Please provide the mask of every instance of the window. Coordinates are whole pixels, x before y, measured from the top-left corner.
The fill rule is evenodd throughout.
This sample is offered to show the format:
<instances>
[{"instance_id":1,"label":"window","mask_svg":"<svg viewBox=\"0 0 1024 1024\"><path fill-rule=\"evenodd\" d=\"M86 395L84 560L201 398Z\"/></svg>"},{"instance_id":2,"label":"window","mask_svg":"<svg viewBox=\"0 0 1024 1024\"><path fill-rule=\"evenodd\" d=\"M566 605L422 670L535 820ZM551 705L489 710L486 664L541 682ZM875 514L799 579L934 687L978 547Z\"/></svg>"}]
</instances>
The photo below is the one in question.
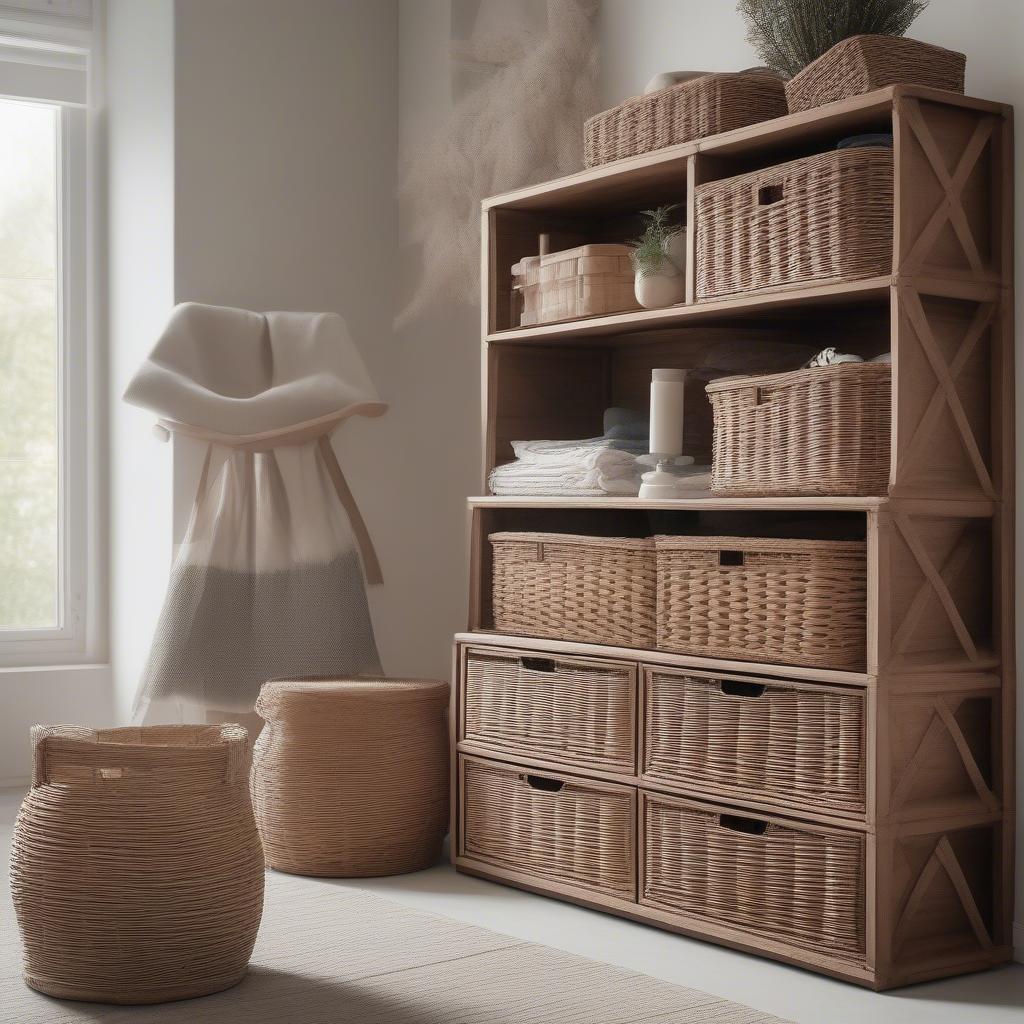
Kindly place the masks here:
<instances>
[{"instance_id":1,"label":"window","mask_svg":"<svg viewBox=\"0 0 1024 1024\"><path fill-rule=\"evenodd\" d=\"M0 443L0 665L53 663L81 658L86 648L85 586L88 495L87 338L85 206L87 194L85 96L87 54L82 49L0 38Z\"/></svg>"}]
</instances>

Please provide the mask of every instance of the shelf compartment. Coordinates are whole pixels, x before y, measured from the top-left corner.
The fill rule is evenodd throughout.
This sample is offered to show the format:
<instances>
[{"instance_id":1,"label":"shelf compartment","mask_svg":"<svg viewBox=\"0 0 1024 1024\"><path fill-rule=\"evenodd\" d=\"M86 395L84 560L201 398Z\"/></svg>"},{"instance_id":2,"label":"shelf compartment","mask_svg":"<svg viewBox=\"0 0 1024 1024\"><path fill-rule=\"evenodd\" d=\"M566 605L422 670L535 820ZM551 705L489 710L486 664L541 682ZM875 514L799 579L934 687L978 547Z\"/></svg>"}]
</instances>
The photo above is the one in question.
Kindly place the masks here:
<instances>
[{"instance_id":1,"label":"shelf compartment","mask_svg":"<svg viewBox=\"0 0 1024 1024\"><path fill-rule=\"evenodd\" d=\"M636 769L636 707L637 675L635 663L579 657L555 656L545 652L474 646L463 651L460 678L460 738L514 757L516 753L556 760L569 767L633 775Z\"/></svg>"},{"instance_id":2,"label":"shelf compartment","mask_svg":"<svg viewBox=\"0 0 1024 1024\"><path fill-rule=\"evenodd\" d=\"M636 789L569 775L556 775L460 754L459 760L461 821L459 830L458 855L533 875L633 901L636 896Z\"/></svg>"},{"instance_id":3,"label":"shelf compartment","mask_svg":"<svg viewBox=\"0 0 1024 1024\"><path fill-rule=\"evenodd\" d=\"M705 792L723 800L773 804L780 810L798 807L814 812L827 811L848 816L864 816L866 796L865 756L867 724L866 696L863 691L787 680L771 681L736 675L703 673L646 666L642 668L642 741L641 774L644 782L657 788L661 783Z\"/></svg>"}]
</instances>

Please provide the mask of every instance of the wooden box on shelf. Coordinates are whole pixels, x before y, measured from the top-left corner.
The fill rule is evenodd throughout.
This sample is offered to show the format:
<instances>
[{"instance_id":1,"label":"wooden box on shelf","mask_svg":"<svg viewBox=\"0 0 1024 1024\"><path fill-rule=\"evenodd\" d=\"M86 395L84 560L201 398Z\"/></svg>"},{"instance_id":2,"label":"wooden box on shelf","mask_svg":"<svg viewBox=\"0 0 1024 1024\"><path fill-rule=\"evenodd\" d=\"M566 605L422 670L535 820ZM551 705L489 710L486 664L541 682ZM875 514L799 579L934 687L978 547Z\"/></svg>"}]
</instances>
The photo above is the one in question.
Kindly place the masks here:
<instances>
[{"instance_id":1,"label":"wooden box on shelf","mask_svg":"<svg viewBox=\"0 0 1024 1024\"><path fill-rule=\"evenodd\" d=\"M1013 402L1012 111L1000 104L916 86L893 86L510 193L484 202L484 473L510 457L512 439L594 437L606 405L642 405L652 366L698 367L725 333L761 339L766 352L787 342L836 347L869 358L892 351L887 476L876 494L713 494L667 502L633 498L473 497L469 632L457 635L453 700L453 859L457 869L881 989L992 967L1011 958L1014 854ZM778 663L757 650L713 646L685 654L612 642L496 633L490 535L499 532L861 542L863 600L853 657L842 668ZM867 274L766 276L713 299L698 287L711 238L695 209L700 188L831 151L843 136L879 132L894 136L884 242ZM508 272L549 228L563 247L630 236L621 221L638 210L681 200L687 202L687 301L679 305L520 328L509 318ZM767 268L789 257L802 266L807 240L798 232L754 239L747 254ZM711 857L752 867L750 894L713 877L687 875ZM832 239L840 263L861 258L842 231ZM806 598L781 590L778 609Z\"/></svg>"}]
</instances>

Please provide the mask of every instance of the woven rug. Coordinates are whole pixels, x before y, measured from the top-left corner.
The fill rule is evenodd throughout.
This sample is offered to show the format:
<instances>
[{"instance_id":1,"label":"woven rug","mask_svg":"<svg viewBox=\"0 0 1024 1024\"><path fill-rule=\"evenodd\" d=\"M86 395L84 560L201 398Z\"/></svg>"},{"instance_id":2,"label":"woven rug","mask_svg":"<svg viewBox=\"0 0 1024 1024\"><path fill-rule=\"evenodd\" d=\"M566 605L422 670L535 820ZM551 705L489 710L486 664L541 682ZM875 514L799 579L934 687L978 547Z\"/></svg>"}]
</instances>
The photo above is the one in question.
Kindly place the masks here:
<instances>
[{"instance_id":1,"label":"woven rug","mask_svg":"<svg viewBox=\"0 0 1024 1024\"><path fill-rule=\"evenodd\" d=\"M0 904L0 1020L28 1024L139 1024L174 1022L201 1024L553 1024L781 1024L777 1018L696 990L675 986L644 975L415 910L347 886L269 872L265 913L249 976L232 990L199 999L147 1007L124 1007L53 1000L27 989L20 977L20 943L6 885Z\"/></svg>"}]
</instances>

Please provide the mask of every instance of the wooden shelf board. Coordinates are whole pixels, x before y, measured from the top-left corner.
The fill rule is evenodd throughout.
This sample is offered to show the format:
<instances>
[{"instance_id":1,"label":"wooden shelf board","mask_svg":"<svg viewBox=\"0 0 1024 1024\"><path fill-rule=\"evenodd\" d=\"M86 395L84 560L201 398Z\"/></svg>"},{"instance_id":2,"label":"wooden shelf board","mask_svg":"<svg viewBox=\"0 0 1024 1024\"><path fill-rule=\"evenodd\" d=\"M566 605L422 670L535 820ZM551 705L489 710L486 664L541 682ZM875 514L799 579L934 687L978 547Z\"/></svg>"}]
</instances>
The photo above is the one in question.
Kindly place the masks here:
<instances>
[{"instance_id":1,"label":"wooden shelf board","mask_svg":"<svg viewBox=\"0 0 1024 1024\"><path fill-rule=\"evenodd\" d=\"M716 497L707 492L697 492L693 498L657 500L617 496L597 497L549 496L476 496L467 499L468 508L533 509L566 509L695 511L872 511L884 507L889 501L887 497L871 496L850 497L845 496L761 497Z\"/></svg>"},{"instance_id":2,"label":"wooden shelf board","mask_svg":"<svg viewBox=\"0 0 1024 1024\"><path fill-rule=\"evenodd\" d=\"M712 672L726 672L795 680L807 680L853 686L866 687L872 685L874 678L865 672L858 672L697 657L649 649L631 648L531 637L482 630L456 634L455 643L519 648L526 647L533 651L546 651L556 653L622 660L642 661L646 664L680 668L692 668Z\"/></svg>"},{"instance_id":3,"label":"wooden shelf board","mask_svg":"<svg viewBox=\"0 0 1024 1024\"><path fill-rule=\"evenodd\" d=\"M506 329L488 334L485 339L489 344L512 343L549 343L555 341L599 338L683 326L691 324L784 312L788 309L835 305L888 304L894 278L889 275L852 281L825 283L733 297L725 299L677 305L660 309L635 311L539 325Z\"/></svg>"}]
</instances>

